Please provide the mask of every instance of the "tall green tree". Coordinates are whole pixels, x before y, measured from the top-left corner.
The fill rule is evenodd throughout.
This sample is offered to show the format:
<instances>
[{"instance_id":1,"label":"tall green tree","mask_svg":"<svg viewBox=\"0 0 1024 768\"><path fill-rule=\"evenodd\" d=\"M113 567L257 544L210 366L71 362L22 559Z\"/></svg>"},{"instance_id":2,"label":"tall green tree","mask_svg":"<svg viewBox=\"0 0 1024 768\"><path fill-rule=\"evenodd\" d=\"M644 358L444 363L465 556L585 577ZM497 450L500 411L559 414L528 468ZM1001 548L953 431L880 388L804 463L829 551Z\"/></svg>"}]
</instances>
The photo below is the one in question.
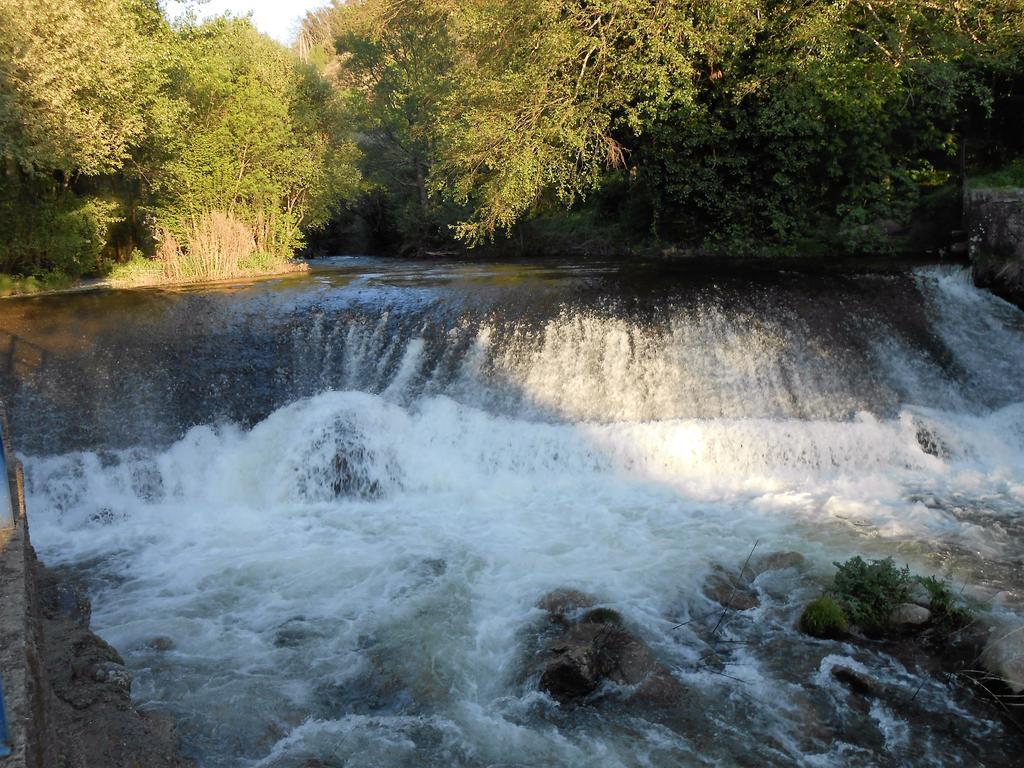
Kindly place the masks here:
<instances>
[{"instance_id":1,"label":"tall green tree","mask_svg":"<svg viewBox=\"0 0 1024 768\"><path fill-rule=\"evenodd\" d=\"M155 0L0 0L0 172L0 223L6 235L0 247L0 271L39 272L54 269L74 275L96 270L106 245L110 225L125 216L123 207L109 198L121 179L134 175L133 157L150 135L153 111L161 98L163 51L167 28Z\"/></svg>"},{"instance_id":2,"label":"tall green tree","mask_svg":"<svg viewBox=\"0 0 1024 768\"><path fill-rule=\"evenodd\" d=\"M347 3L336 0L329 8L307 15L296 46L308 61L316 61L347 97L347 112L357 132L361 156L360 165L366 177L366 200L386 200L389 215L376 226L390 226L402 232L407 241L419 246L448 237L446 226L451 214L429 183L437 156L443 105L449 91L456 47L452 38L451 7L434 0L365 0Z\"/></svg>"},{"instance_id":3,"label":"tall green tree","mask_svg":"<svg viewBox=\"0 0 1024 768\"><path fill-rule=\"evenodd\" d=\"M179 121L168 145L168 157L154 177L158 217L163 225L180 235L206 213L217 211L239 218L257 229L261 248L288 257L301 242L303 230L324 225L339 201L354 194L360 177L354 166L356 147L346 137L348 131L340 98L311 66L301 64L291 52L255 30L249 20L223 17L200 24L186 23L177 30L175 59L168 71L168 92L178 105Z\"/></svg>"},{"instance_id":4,"label":"tall green tree","mask_svg":"<svg viewBox=\"0 0 1024 768\"><path fill-rule=\"evenodd\" d=\"M159 40L164 21L155 0L0 0L0 108L0 153L23 173L31 175L60 174L66 181L76 174L92 176L115 172L124 165L147 134L147 111L157 98L161 82Z\"/></svg>"},{"instance_id":5,"label":"tall green tree","mask_svg":"<svg viewBox=\"0 0 1024 768\"><path fill-rule=\"evenodd\" d=\"M964 132L964 114L986 114L995 102L994 82L1021 78L1023 0L463 0L336 0L330 9L311 17L306 44L330 30L341 53L331 63L342 85L365 106L362 132L367 160L397 206L409 208L411 189L438 220L469 244L488 240L533 214L614 195L630 210L647 212L643 227L656 236L730 250L793 249L810 236L828 235L855 250L878 246L879 222L905 216L921 186L947 175Z\"/></svg>"}]
</instances>

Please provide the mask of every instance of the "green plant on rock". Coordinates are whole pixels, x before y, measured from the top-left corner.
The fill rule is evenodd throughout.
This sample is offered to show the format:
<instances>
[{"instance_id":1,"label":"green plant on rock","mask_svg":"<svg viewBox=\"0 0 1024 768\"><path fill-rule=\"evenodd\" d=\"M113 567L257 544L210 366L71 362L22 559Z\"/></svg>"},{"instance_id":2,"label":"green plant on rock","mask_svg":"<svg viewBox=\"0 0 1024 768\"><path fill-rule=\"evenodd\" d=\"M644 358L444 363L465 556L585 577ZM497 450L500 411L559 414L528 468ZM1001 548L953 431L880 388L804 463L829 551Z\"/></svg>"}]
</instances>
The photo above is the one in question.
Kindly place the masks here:
<instances>
[{"instance_id":1,"label":"green plant on rock","mask_svg":"<svg viewBox=\"0 0 1024 768\"><path fill-rule=\"evenodd\" d=\"M924 577L917 576L916 580L928 591L930 599L929 608L937 621L951 628L958 628L970 623L974 618L975 612L960 596L953 593L948 580L943 580L932 576Z\"/></svg>"},{"instance_id":2,"label":"green plant on rock","mask_svg":"<svg viewBox=\"0 0 1024 768\"><path fill-rule=\"evenodd\" d=\"M809 604L805 609L800 619L800 629L810 635L820 638L835 638L844 634L848 628L848 619L842 607L831 596L822 596Z\"/></svg>"},{"instance_id":3,"label":"green plant on rock","mask_svg":"<svg viewBox=\"0 0 1024 768\"><path fill-rule=\"evenodd\" d=\"M863 628L873 632L884 629L888 624L890 614L896 606L909 600L911 586L914 580L908 567L898 568L891 558L867 561L856 555L844 563L834 563L838 570L833 582L833 593L852 621Z\"/></svg>"}]
</instances>

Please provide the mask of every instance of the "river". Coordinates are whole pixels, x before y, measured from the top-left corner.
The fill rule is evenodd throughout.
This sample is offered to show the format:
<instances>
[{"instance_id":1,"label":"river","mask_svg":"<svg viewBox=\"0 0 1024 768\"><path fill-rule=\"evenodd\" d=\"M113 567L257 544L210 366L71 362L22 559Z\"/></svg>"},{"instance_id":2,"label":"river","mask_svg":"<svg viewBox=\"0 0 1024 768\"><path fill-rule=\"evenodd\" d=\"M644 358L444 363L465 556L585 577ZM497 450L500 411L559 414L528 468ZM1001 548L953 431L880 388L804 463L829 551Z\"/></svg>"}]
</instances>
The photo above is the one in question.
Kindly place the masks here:
<instances>
[{"instance_id":1,"label":"river","mask_svg":"<svg viewBox=\"0 0 1024 768\"><path fill-rule=\"evenodd\" d=\"M792 629L801 605L821 592L836 559L891 556L923 573L948 576L1004 611L1021 612L1024 588L1024 313L973 286L963 269L930 266L895 274L729 273L610 263L482 264L338 258L303 276L181 290L96 291L0 301L0 382L26 472L33 539L42 558L84 578L92 595L94 628L123 654L134 675L133 696L139 706L172 713L201 768L379 766L1010 765L1020 748L990 708L883 652L803 637ZM629 706L628 691L597 707L562 707L539 692L523 661L542 595L560 587L582 590L621 615L688 691L685 701L652 710ZM807 572L779 571L756 583L761 606L727 617L724 627L702 586L716 565L738 568L756 542L759 552L798 551L808 560ZM880 700L863 706L827 672L841 662L916 694L913 718ZM708 664L708 650L716 640L732 643Z\"/></svg>"}]
</instances>

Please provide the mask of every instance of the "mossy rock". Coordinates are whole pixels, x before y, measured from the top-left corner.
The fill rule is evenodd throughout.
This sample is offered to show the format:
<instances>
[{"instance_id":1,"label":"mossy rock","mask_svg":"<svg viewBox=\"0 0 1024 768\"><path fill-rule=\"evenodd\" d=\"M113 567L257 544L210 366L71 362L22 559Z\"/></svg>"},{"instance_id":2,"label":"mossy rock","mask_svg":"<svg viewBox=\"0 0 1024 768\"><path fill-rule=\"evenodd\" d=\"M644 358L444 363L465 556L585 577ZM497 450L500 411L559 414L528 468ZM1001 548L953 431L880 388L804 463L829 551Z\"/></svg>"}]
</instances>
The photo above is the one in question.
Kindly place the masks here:
<instances>
[{"instance_id":1,"label":"mossy rock","mask_svg":"<svg viewBox=\"0 0 1024 768\"><path fill-rule=\"evenodd\" d=\"M841 606L832 598L828 596L823 596L811 602L805 609L799 620L799 627L802 632L817 638L832 639L843 636L848 630L848 619Z\"/></svg>"},{"instance_id":2,"label":"mossy rock","mask_svg":"<svg viewBox=\"0 0 1024 768\"><path fill-rule=\"evenodd\" d=\"M579 623L584 624L605 624L620 627L624 624L622 617L617 611L607 608L596 608L587 612L580 618Z\"/></svg>"},{"instance_id":3,"label":"mossy rock","mask_svg":"<svg viewBox=\"0 0 1024 768\"><path fill-rule=\"evenodd\" d=\"M537 607L554 615L565 615L574 613L579 610L591 608L595 601L593 597L575 589L561 588L545 594L537 603Z\"/></svg>"}]
</instances>

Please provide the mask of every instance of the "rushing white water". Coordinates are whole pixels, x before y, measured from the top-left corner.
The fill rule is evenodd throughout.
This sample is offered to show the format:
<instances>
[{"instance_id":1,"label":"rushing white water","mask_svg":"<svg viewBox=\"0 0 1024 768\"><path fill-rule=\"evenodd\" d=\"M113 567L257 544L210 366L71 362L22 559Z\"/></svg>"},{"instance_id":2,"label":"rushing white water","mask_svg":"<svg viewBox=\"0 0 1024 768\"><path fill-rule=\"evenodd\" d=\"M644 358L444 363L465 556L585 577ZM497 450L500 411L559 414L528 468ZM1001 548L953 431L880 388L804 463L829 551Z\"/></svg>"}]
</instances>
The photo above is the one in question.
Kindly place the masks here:
<instances>
[{"instance_id":1,"label":"rushing white water","mask_svg":"<svg viewBox=\"0 0 1024 768\"><path fill-rule=\"evenodd\" d=\"M800 322L769 321L711 306L672 308L666 321L647 325L595 311L565 311L537 327L501 322L453 323L436 339L415 326L395 334L387 313L318 324L294 340L294 355L314 359L323 390L280 408L249 430L227 425L194 427L172 446L26 457L34 537L48 560L83 566L95 589L94 624L133 666L137 701L174 711L203 766L574 766L942 764L959 742L930 725L912 738L906 716L880 703L857 715L827 671L833 664L866 665L890 684L916 688L915 673L883 655L864 657L847 645L800 642L790 629L798 606L837 560L856 552L901 556L925 572L968 572L978 557L1009 563L1022 557L1020 510L1024 504L1024 321L1018 310L974 289L958 273L926 272L918 277L924 312L948 358L940 364L894 336L864 332L856 354L831 349ZM524 638L538 619L537 598L558 587L580 588L618 611L692 692L692 701L672 715L563 710L522 677ZM756 540L763 551L797 550L809 557L811 574L769 573L757 582L763 607L727 623L722 638L742 638L716 670L706 666L708 601L700 588L714 564L737 567ZM928 683L918 698L939 723L958 706L941 684ZM974 740L998 739L1000 725L963 711ZM993 578L1008 600L1021 585Z\"/></svg>"}]
</instances>

